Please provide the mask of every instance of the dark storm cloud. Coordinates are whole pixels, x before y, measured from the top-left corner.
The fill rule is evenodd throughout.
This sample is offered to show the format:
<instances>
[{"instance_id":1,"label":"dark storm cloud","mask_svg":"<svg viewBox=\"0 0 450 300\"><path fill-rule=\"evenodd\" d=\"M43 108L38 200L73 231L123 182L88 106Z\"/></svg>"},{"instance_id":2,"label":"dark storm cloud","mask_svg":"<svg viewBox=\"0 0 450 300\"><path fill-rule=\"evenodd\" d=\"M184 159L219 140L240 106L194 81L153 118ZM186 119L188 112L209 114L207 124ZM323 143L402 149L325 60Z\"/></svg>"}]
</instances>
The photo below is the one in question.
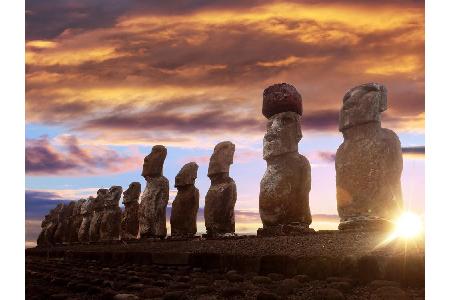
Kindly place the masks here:
<instances>
[{"instance_id":1,"label":"dark storm cloud","mask_svg":"<svg viewBox=\"0 0 450 300\"><path fill-rule=\"evenodd\" d=\"M111 172L127 170L136 166L139 159L120 154L110 149L99 149L94 153L80 147L77 138L73 136L63 138L61 147L59 148L52 144L47 137L42 137L38 139L30 139L26 141L25 164L26 174L31 175L57 175L63 174L68 175L79 174L96 174L99 170Z\"/></svg>"},{"instance_id":2,"label":"dark storm cloud","mask_svg":"<svg viewBox=\"0 0 450 300\"><path fill-rule=\"evenodd\" d=\"M68 204L71 200L62 198L59 194L51 192L46 191L42 191L26 190L25 193L26 220L42 220L45 215L60 203Z\"/></svg>"}]
</instances>

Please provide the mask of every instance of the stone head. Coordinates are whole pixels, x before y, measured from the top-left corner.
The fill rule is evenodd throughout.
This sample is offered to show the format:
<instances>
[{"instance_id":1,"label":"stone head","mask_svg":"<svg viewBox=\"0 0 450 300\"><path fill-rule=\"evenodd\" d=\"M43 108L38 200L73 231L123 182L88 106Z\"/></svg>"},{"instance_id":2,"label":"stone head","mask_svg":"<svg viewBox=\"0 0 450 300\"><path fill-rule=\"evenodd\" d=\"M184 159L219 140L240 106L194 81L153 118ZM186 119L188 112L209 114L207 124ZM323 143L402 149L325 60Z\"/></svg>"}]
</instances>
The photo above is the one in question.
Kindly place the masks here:
<instances>
[{"instance_id":1,"label":"stone head","mask_svg":"<svg viewBox=\"0 0 450 300\"><path fill-rule=\"evenodd\" d=\"M294 112L283 112L272 116L267 123L267 130L263 142L263 159L269 159L285 153L296 152L298 151L298 143L302 137L302 134L300 124L300 116Z\"/></svg>"},{"instance_id":2,"label":"stone head","mask_svg":"<svg viewBox=\"0 0 450 300\"><path fill-rule=\"evenodd\" d=\"M97 197L94 198L93 209L97 211L101 210L104 208L105 200L108 194L108 189L99 189L97 192Z\"/></svg>"},{"instance_id":3,"label":"stone head","mask_svg":"<svg viewBox=\"0 0 450 300\"><path fill-rule=\"evenodd\" d=\"M134 201L138 201L141 191L141 184L138 182L132 182L127 190L124 191L123 196L123 202L124 204L129 203Z\"/></svg>"},{"instance_id":4,"label":"stone head","mask_svg":"<svg viewBox=\"0 0 450 300\"><path fill-rule=\"evenodd\" d=\"M380 113L387 109L387 90L383 85L375 83L367 83L355 87L351 89L344 95L342 108L340 112L339 123L339 130L342 131L351 127L372 122L380 122Z\"/></svg>"},{"instance_id":5,"label":"stone head","mask_svg":"<svg viewBox=\"0 0 450 300\"><path fill-rule=\"evenodd\" d=\"M161 176L163 172L163 166L165 159L167 155L167 150L164 146L160 145L155 145L152 149L151 153L145 157L141 176L145 178L150 177L154 177Z\"/></svg>"},{"instance_id":6,"label":"stone head","mask_svg":"<svg viewBox=\"0 0 450 300\"><path fill-rule=\"evenodd\" d=\"M64 213L64 217L68 217L72 216L75 209L76 203L75 201L71 201L70 203L65 206Z\"/></svg>"},{"instance_id":7,"label":"stone head","mask_svg":"<svg viewBox=\"0 0 450 300\"><path fill-rule=\"evenodd\" d=\"M214 151L210 159L208 170L208 176L221 173L228 173L230 166L233 162L233 158L235 150L235 145L229 141L225 141L220 143L215 146Z\"/></svg>"},{"instance_id":8,"label":"stone head","mask_svg":"<svg viewBox=\"0 0 450 300\"><path fill-rule=\"evenodd\" d=\"M81 199L75 202L75 206L73 210L72 215L75 216L79 215L81 212L81 208L83 204L86 200L87 199Z\"/></svg>"},{"instance_id":9,"label":"stone head","mask_svg":"<svg viewBox=\"0 0 450 300\"><path fill-rule=\"evenodd\" d=\"M105 207L114 207L119 206L120 199L122 195L122 187L120 186L111 186L111 187L108 191L106 198L105 196L105 201L104 203Z\"/></svg>"},{"instance_id":10,"label":"stone head","mask_svg":"<svg viewBox=\"0 0 450 300\"><path fill-rule=\"evenodd\" d=\"M270 86L264 90L263 95L263 105L262 112L264 116L268 119L274 115L282 112L286 112L290 111L302 115L303 111L302 103L302 99L300 94L295 87L289 84L285 83L281 83Z\"/></svg>"},{"instance_id":11,"label":"stone head","mask_svg":"<svg viewBox=\"0 0 450 300\"><path fill-rule=\"evenodd\" d=\"M83 216L84 215L92 213L93 209L94 201L95 203L95 198L91 196L89 196L87 200L82 204L80 212Z\"/></svg>"},{"instance_id":12,"label":"stone head","mask_svg":"<svg viewBox=\"0 0 450 300\"><path fill-rule=\"evenodd\" d=\"M185 164L178 173L175 178L175 187L179 187L194 184L197 177L198 166L197 163L193 162L188 162L190 163Z\"/></svg>"}]
</instances>

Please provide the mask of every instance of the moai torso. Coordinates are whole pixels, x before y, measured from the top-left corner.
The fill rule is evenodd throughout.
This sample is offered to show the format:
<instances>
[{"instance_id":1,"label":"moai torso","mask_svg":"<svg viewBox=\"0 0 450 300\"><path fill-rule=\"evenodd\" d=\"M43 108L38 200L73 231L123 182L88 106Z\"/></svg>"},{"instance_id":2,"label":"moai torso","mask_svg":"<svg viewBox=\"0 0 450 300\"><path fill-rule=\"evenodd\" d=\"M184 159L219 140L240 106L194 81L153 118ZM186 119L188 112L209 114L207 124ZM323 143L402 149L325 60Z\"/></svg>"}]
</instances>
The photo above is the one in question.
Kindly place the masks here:
<instances>
[{"instance_id":1,"label":"moai torso","mask_svg":"<svg viewBox=\"0 0 450 300\"><path fill-rule=\"evenodd\" d=\"M341 220L340 229L347 229L372 228L376 229L389 227L390 222L399 214L402 208L401 176L403 162L400 142L396 134L388 129L381 128L379 114L387 108L386 89L381 85L372 83L355 87L345 95L340 117L340 128L344 136L344 141L337 150L335 163L336 171L337 203L338 210Z\"/></svg>"},{"instance_id":2,"label":"moai torso","mask_svg":"<svg viewBox=\"0 0 450 300\"><path fill-rule=\"evenodd\" d=\"M258 235L283 235L310 232L311 217L309 203L309 194L311 187L311 169L310 164L306 157L298 153L298 143L302 137L300 122L300 115L302 111L301 97L294 87L284 83L271 86L264 91L263 114L268 118L267 125L267 131L264 137L263 150L263 157L267 163L267 169L260 183L259 206L260 216L264 227L258 230Z\"/></svg>"},{"instance_id":3,"label":"moai torso","mask_svg":"<svg viewBox=\"0 0 450 300\"><path fill-rule=\"evenodd\" d=\"M229 169L233 161L235 146L232 142L227 141L219 143L215 146L214 151L211 157L208 170L208 176L211 180L211 185L205 197L205 208L204 210L205 224L208 236L227 235L229 234L234 235L235 231L235 218L234 209L237 197L237 192L235 182L229 175Z\"/></svg>"},{"instance_id":4,"label":"moai torso","mask_svg":"<svg viewBox=\"0 0 450 300\"><path fill-rule=\"evenodd\" d=\"M177 194L172 204L172 208L170 220L171 228L171 235L185 237L193 236L196 234L197 230L196 222L199 205L199 190L194 186L197 175L198 165L194 162L190 162L182 167L182 168L175 178L175 186L178 190Z\"/></svg>"},{"instance_id":5,"label":"moai torso","mask_svg":"<svg viewBox=\"0 0 450 300\"><path fill-rule=\"evenodd\" d=\"M146 187L142 195L139 210L139 214L140 234L141 238L157 237L162 238L167 235L166 222L166 209L169 198L169 181L162 174L163 165L167 152L166 147L159 145L152 147L152 152L145 158L143 167L142 176L146 179L147 183Z\"/></svg>"},{"instance_id":6,"label":"moai torso","mask_svg":"<svg viewBox=\"0 0 450 300\"><path fill-rule=\"evenodd\" d=\"M136 239L138 235L139 231L139 202L138 202L141 191L141 184L138 182L132 182L127 190L123 194L123 203L125 207L124 211L122 215L121 226L121 239Z\"/></svg>"},{"instance_id":7,"label":"moai torso","mask_svg":"<svg viewBox=\"0 0 450 300\"><path fill-rule=\"evenodd\" d=\"M100 240L104 241L119 240L120 236L121 212L119 207L119 203L122 193L122 187L118 186L112 186L108 191L104 204L104 210L102 216L100 231Z\"/></svg>"},{"instance_id":8,"label":"moai torso","mask_svg":"<svg viewBox=\"0 0 450 300\"><path fill-rule=\"evenodd\" d=\"M90 224L92 219L93 211L93 206L95 199L94 197L89 197L87 201L82 204L81 208L80 213L82 217L82 221L80 227L78 231L78 241L84 243L89 242L89 232Z\"/></svg>"},{"instance_id":9,"label":"moai torso","mask_svg":"<svg viewBox=\"0 0 450 300\"><path fill-rule=\"evenodd\" d=\"M97 193L97 197L95 199L94 197L93 206L93 213L90 224L89 229L89 241L92 242L96 242L100 240L100 231L103 214L105 206L104 204L105 202L105 198L107 197L108 191L107 189L99 189Z\"/></svg>"}]
</instances>

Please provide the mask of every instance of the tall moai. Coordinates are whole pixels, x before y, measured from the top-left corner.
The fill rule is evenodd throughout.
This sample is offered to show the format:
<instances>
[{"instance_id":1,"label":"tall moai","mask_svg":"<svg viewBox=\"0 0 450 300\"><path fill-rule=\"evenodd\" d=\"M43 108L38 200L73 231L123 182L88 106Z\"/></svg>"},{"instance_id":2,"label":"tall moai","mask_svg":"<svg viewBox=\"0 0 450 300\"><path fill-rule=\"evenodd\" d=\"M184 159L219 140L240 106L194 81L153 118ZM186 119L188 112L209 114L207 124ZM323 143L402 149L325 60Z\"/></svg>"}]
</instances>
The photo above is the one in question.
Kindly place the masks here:
<instances>
[{"instance_id":1,"label":"tall moai","mask_svg":"<svg viewBox=\"0 0 450 300\"><path fill-rule=\"evenodd\" d=\"M97 191L97 195L98 196L93 199L93 213L90 224L89 229L89 242L96 242L100 240L100 231L103 214L103 213L105 209L105 200L108 195L108 189L100 189Z\"/></svg>"},{"instance_id":2,"label":"tall moai","mask_svg":"<svg viewBox=\"0 0 450 300\"><path fill-rule=\"evenodd\" d=\"M300 118L303 112L301 96L294 86L284 83L272 85L263 91L263 102L262 113L268 119L263 142L263 157L267 164L267 169L260 183L259 206L260 216L263 224L263 228L258 229L258 235L264 236L283 235L293 235L313 231L309 226L312 222L309 204L309 193L311 189L311 168L308 159L304 156L298 153L298 144L302 137Z\"/></svg>"},{"instance_id":3,"label":"tall moai","mask_svg":"<svg viewBox=\"0 0 450 300\"><path fill-rule=\"evenodd\" d=\"M119 206L120 199L123 191L121 186L113 186L109 189L105 198L100 230L100 240L104 241L119 240L120 238L121 216L121 210Z\"/></svg>"},{"instance_id":4,"label":"tall moai","mask_svg":"<svg viewBox=\"0 0 450 300\"><path fill-rule=\"evenodd\" d=\"M213 153L210 159L208 170L208 176L211 181L211 185L205 197L205 206L204 211L205 225L207 233L206 235L211 237L220 236L234 235L235 231L235 218L234 209L237 197L237 191L235 182L229 175L230 166L233 162L233 158L235 150L235 145L229 141L225 141L216 145Z\"/></svg>"},{"instance_id":5,"label":"tall moai","mask_svg":"<svg viewBox=\"0 0 450 300\"><path fill-rule=\"evenodd\" d=\"M58 224L56 230L54 234L54 240L55 244L58 244L67 243L69 239L70 231L70 227L71 217L74 206L74 202L69 202L68 204L64 204L58 214Z\"/></svg>"},{"instance_id":6,"label":"tall moai","mask_svg":"<svg viewBox=\"0 0 450 300\"><path fill-rule=\"evenodd\" d=\"M195 181L197 177L198 165L194 162L189 162L183 166L175 178L175 186L178 191L176 196L172 204L172 208L170 220L171 228L171 236L176 237L192 237L196 234L197 230L196 222L199 205L199 191L195 186Z\"/></svg>"},{"instance_id":7,"label":"tall moai","mask_svg":"<svg viewBox=\"0 0 450 300\"><path fill-rule=\"evenodd\" d=\"M51 209L42 222L41 227L42 229L40 234L37 240L37 245L40 246L50 246L54 244L54 237L56 230L58 226L59 213L60 213L63 207L63 203L59 203L55 208Z\"/></svg>"},{"instance_id":8,"label":"tall moai","mask_svg":"<svg viewBox=\"0 0 450 300\"><path fill-rule=\"evenodd\" d=\"M169 198L169 182L167 178L163 176L163 166L167 153L167 149L161 145L155 145L149 155L145 157L141 176L143 176L147 182L146 187L142 195L139 211L140 238L149 238L154 237L163 238L167 235L166 220L166 209Z\"/></svg>"},{"instance_id":9,"label":"tall moai","mask_svg":"<svg viewBox=\"0 0 450 300\"><path fill-rule=\"evenodd\" d=\"M141 192L141 184L138 182L133 182L129 185L128 189L123 192L123 203L125 207L122 214L121 225L121 239L124 240L136 239L139 233L139 199Z\"/></svg>"},{"instance_id":10,"label":"tall moai","mask_svg":"<svg viewBox=\"0 0 450 300\"><path fill-rule=\"evenodd\" d=\"M78 234L83 218L82 214L81 213L81 209L83 205L86 201L86 199L81 199L77 201L76 200L72 213L72 217L70 228L70 233L69 242L72 243L78 242Z\"/></svg>"},{"instance_id":11,"label":"tall moai","mask_svg":"<svg viewBox=\"0 0 450 300\"><path fill-rule=\"evenodd\" d=\"M400 181L403 165L401 146L398 136L391 130L381 127L380 114L387 109L387 91L383 85L375 83L367 83L350 89L344 96L339 121L339 130L343 133L344 141L337 150L335 163L336 173L337 206L340 219L339 229L389 229L392 220L398 216L403 206L401 185Z\"/></svg>"},{"instance_id":12,"label":"tall moai","mask_svg":"<svg viewBox=\"0 0 450 300\"><path fill-rule=\"evenodd\" d=\"M90 196L82 205L81 208L80 213L82 217L82 222L78 231L78 241L84 243L89 242L89 231L90 225L93 215L93 206L95 201L94 197Z\"/></svg>"}]
</instances>

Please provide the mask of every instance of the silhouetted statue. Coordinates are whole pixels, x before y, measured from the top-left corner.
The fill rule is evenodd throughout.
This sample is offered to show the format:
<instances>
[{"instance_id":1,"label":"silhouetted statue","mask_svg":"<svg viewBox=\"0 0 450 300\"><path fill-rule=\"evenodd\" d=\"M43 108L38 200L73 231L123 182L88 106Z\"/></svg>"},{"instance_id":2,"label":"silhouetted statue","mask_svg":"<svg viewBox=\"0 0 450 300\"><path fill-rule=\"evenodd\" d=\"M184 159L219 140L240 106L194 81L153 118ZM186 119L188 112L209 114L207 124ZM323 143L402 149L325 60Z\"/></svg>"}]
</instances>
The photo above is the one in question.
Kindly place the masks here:
<instances>
[{"instance_id":1,"label":"silhouetted statue","mask_svg":"<svg viewBox=\"0 0 450 300\"><path fill-rule=\"evenodd\" d=\"M93 215L90 223L89 230L89 241L92 242L96 242L100 240L100 231L103 214L103 213L105 209L105 200L108 195L108 190L106 189L99 189L97 192L97 196L98 197L94 198L93 205Z\"/></svg>"},{"instance_id":2,"label":"silhouetted statue","mask_svg":"<svg viewBox=\"0 0 450 300\"><path fill-rule=\"evenodd\" d=\"M78 234L83 218L81 214L81 210L82 206L86 200L87 199L81 199L77 201L76 201L73 209L71 218L70 231L69 242L72 243L78 242Z\"/></svg>"},{"instance_id":3,"label":"silhouetted statue","mask_svg":"<svg viewBox=\"0 0 450 300\"><path fill-rule=\"evenodd\" d=\"M263 148L263 157L267 163L267 169L260 183L259 206L260 216L263 224L263 228L258 229L258 235L293 235L313 231L309 226L311 222L311 216L309 204L309 194L311 187L311 167L307 158L298 153L298 143L302 137L300 118L302 111L302 98L293 85L283 83L273 85L264 90L263 97L263 114L268 118L267 131L264 137Z\"/></svg>"},{"instance_id":4,"label":"silhouetted statue","mask_svg":"<svg viewBox=\"0 0 450 300\"><path fill-rule=\"evenodd\" d=\"M58 226L59 214L63 208L63 204L61 203L54 208L50 210L49 214L47 214L42 222L41 226L42 230L37 240L37 246L51 246L55 244L54 238L56 230Z\"/></svg>"},{"instance_id":5,"label":"silhouetted statue","mask_svg":"<svg viewBox=\"0 0 450 300\"><path fill-rule=\"evenodd\" d=\"M166 222L166 209L169 198L169 181L163 175L163 166L167 153L167 149L161 145L157 145L152 148L151 153L145 157L142 174L141 174L147 182L146 187L142 195L139 210L140 238L156 237L163 238L167 235Z\"/></svg>"},{"instance_id":6,"label":"silhouetted statue","mask_svg":"<svg viewBox=\"0 0 450 300\"><path fill-rule=\"evenodd\" d=\"M79 229L78 234L78 241L84 243L89 242L89 230L93 215L93 206L95 201L94 197L91 196L82 204L80 212L82 216L82 222Z\"/></svg>"},{"instance_id":7,"label":"silhouetted statue","mask_svg":"<svg viewBox=\"0 0 450 300\"><path fill-rule=\"evenodd\" d=\"M123 203L125 207L124 211L122 215L121 226L121 239L126 240L132 239L136 239L138 235L139 231L139 198L141 191L141 184L138 182L132 182L127 190L123 194Z\"/></svg>"},{"instance_id":8,"label":"silhouetted statue","mask_svg":"<svg viewBox=\"0 0 450 300\"><path fill-rule=\"evenodd\" d=\"M172 204L172 208L170 220L171 228L171 235L177 237L191 237L195 235L197 231L196 221L198 208L199 208L199 191L195 186L195 182L197 175L198 165L194 162L190 162L183 166L175 178L175 186L178 190L177 194Z\"/></svg>"},{"instance_id":9,"label":"silhouetted statue","mask_svg":"<svg viewBox=\"0 0 450 300\"><path fill-rule=\"evenodd\" d=\"M104 241L119 240L120 238L121 213L121 209L119 208L119 204L122 193L122 187L118 186L112 186L108 191L107 195L104 202L104 210L102 216L100 232L100 240Z\"/></svg>"},{"instance_id":10,"label":"silhouetted statue","mask_svg":"<svg viewBox=\"0 0 450 300\"><path fill-rule=\"evenodd\" d=\"M393 131L381 127L380 113L387 109L387 92L385 86L375 83L368 83L353 88L346 93L343 99L343 106L340 113L339 130L343 133L344 141L337 150L335 163L336 171L337 203L338 210L341 221L338 229L387 229L391 226L389 221L395 219L403 208L401 185L400 181L403 165L401 147L399 139Z\"/></svg>"},{"instance_id":11,"label":"silhouetted statue","mask_svg":"<svg viewBox=\"0 0 450 300\"><path fill-rule=\"evenodd\" d=\"M211 185L205 197L205 207L204 212L206 232L208 237L234 235L235 231L235 220L234 209L237 196L237 192L235 182L229 175L229 170L230 166L233 162L233 158L235 150L235 146L232 142L227 141L219 143L215 146L214 151L210 159L208 171L208 176L211 181Z\"/></svg>"}]
</instances>

